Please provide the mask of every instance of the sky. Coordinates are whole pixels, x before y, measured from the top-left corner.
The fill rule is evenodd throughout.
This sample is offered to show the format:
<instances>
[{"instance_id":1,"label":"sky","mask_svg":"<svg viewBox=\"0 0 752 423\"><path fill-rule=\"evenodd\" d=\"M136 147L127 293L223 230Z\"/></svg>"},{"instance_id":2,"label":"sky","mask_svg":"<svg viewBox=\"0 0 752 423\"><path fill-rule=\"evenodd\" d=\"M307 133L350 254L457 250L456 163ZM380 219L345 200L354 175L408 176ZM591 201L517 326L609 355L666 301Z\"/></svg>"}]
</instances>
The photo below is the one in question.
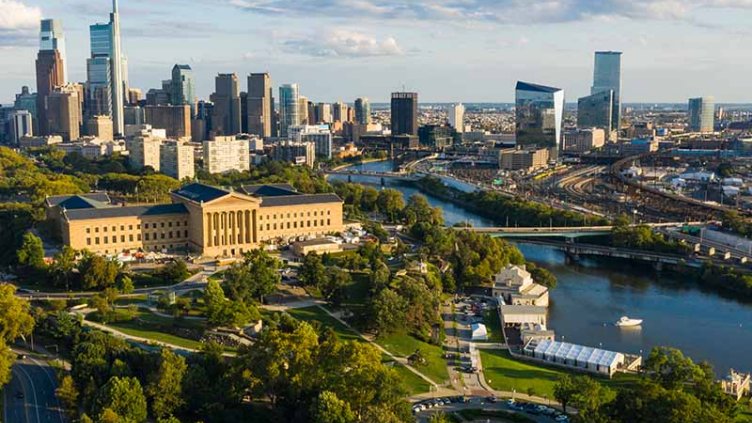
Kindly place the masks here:
<instances>
[{"instance_id":1,"label":"sky","mask_svg":"<svg viewBox=\"0 0 752 423\"><path fill-rule=\"evenodd\" d=\"M515 81L520 80L564 88L568 102L590 92L594 50L622 50L623 102L684 102L690 97L713 95L718 103L743 103L752 101L752 0L191 0L120 0L122 43L127 58L130 85L145 90L159 87L175 63L189 64L195 72L197 95L206 99L213 90L215 74L236 72L245 91L247 73L269 71L274 85L296 82L301 85L301 94L316 102L352 101L359 96L369 97L373 103L386 101L393 90L418 91L421 102L513 102ZM89 25L109 20L111 0L0 0L0 105L10 102L23 84L35 88L34 60L38 49L39 19L61 18L66 38L69 81L85 81Z\"/></svg>"}]
</instances>

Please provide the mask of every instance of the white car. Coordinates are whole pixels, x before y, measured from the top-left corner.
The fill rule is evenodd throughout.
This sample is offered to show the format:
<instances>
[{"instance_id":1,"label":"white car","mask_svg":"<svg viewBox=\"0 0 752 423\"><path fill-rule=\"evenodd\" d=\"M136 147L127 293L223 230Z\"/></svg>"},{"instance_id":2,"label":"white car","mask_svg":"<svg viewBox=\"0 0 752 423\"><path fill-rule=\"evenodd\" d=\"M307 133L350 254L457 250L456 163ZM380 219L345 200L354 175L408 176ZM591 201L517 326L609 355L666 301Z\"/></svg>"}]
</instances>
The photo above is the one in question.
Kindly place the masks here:
<instances>
[{"instance_id":1,"label":"white car","mask_svg":"<svg viewBox=\"0 0 752 423\"><path fill-rule=\"evenodd\" d=\"M555 419L555 421L564 423L568 423L569 421L569 417L566 415L563 414L558 416Z\"/></svg>"}]
</instances>

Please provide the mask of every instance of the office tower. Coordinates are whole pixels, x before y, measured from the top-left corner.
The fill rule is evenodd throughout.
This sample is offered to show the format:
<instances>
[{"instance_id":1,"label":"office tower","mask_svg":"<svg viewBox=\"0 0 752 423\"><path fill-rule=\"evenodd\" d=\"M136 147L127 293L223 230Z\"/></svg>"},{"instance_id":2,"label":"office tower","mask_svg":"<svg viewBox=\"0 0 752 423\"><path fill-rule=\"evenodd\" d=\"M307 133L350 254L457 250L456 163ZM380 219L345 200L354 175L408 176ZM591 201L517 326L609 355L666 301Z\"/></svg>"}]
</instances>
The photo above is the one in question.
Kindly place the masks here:
<instances>
[{"instance_id":1,"label":"office tower","mask_svg":"<svg viewBox=\"0 0 752 423\"><path fill-rule=\"evenodd\" d=\"M203 142L204 162L204 167L209 173L214 174L226 173L234 170L239 172L248 171L250 168L250 156L249 141L246 139L239 139L235 136L218 136L211 140Z\"/></svg>"},{"instance_id":2,"label":"office tower","mask_svg":"<svg viewBox=\"0 0 752 423\"><path fill-rule=\"evenodd\" d=\"M560 145L564 102L564 91L558 88L545 86L518 81L516 87L516 143L518 147L539 147L548 148L553 152L557 151Z\"/></svg>"},{"instance_id":3,"label":"office tower","mask_svg":"<svg viewBox=\"0 0 752 423\"><path fill-rule=\"evenodd\" d=\"M67 71L66 54L65 39L62 27L62 23L60 20L52 19L45 19L41 21L40 40L40 51L58 51L60 55L60 59L62 63L62 82L58 85L64 85L67 81L68 72Z\"/></svg>"},{"instance_id":4,"label":"office tower","mask_svg":"<svg viewBox=\"0 0 752 423\"><path fill-rule=\"evenodd\" d=\"M87 96L85 102L86 113L88 116L101 115L105 115L112 116L113 101L112 64L110 59L112 52L112 25L109 23L105 24L95 24L90 26L90 39L91 57L87 59Z\"/></svg>"},{"instance_id":5,"label":"office tower","mask_svg":"<svg viewBox=\"0 0 752 423\"><path fill-rule=\"evenodd\" d=\"M331 104L327 103L317 103L315 107L315 123L325 123L327 124L332 123L332 109Z\"/></svg>"},{"instance_id":6,"label":"office tower","mask_svg":"<svg viewBox=\"0 0 752 423\"><path fill-rule=\"evenodd\" d=\"M164 140L160 146L160 171L165 174L179 180L192 179L195 177L194 153L194 147L182 141L170 140Z\"/></svg>"},{"instance_id":7,"label":"office tower","mask_svg":"<svg viewBox=\"0 0 752 423\"><path fill-rule=\"evenodd\" d=\"M371 123L371 109L369 99L364 97L356 99L354 104L355 114L355 122L362 125L367 125Z\"/></svg>"},{"instance_id":8,"label":"office tower","mask_svg":"<svg viewBox=\"0 0 752 423\"><path fill-rule=\"evenodd\" d=\"M166 130L167 137L174 138L178 138L191 137L191 110L189 105L163 105L153 106L149 105L144 107L145 118L145 122L153 127Z\"/></svg>"},{"instance_id":9,"label":"office tower","mask_svg":"<svg viewBox=\"0 0 752 423\"><path fill-rule=\"evenodd\" d=\"M214 106L211 102L200 100L197 104L197 110L195 118L191 121L192 129L192 140L199 142L210 138L210 135L213 130L212 122L212 118Z\"/></svg>"},{"instance_id":10,"label":"office tower","mask_svg":"<svg viewBox=\"0 0 752 423\"><path fill-rule=\"evenodd\" d=\"M81 113L81 108L80 91L74 84L69 84L58 88L47 96L47 106L46 111L48 135L60 135L65 142L77 140L80 136L80 128L82 120Z\"/></svg>"},{"instance_id":11,"label":"office tower","mask_svg":"<svg viewBox=\"0 0 752 423\"><path fill-rule=\"evenodd\" d=\"M14 145L19 145L21 138L33 136L33 121L31 113L26 110L17 110L9 114L8 118L9 132L9 142Z\"/></svg>"},{"instance_id":12,"label":"office tower","mask_svg":"<svg viewBox=\"0 0 752 423\"><path fill-rule=\"evenodd\" d=\"M242 91L240 94L241 119L241 133L246 134L248 133L248 118L247 120L248 112L248 96L247 92Z\"/></svg>"},{"instance_id":13,"label":"office tower","mask_svg":"<svg viewBox=\"0 0 752 423\"><path fill-rule=\"evenodd\" d=\"M145 124L145 113L143 108L139 106L126 106L124 109L124 122L126 126L131 125L141 125Z\"/></svg>"},{"instance_id":14,"label":"office tower","mask_svg":"<svg viewBox=\"0 0 752 423\"><path fill-rule=\"evenodd\" d=\"M448 117L448 121L449 125L453 127L457 133L464 133L464 118L465 108L463 104L459 103L457 104L453 104L449 109Z\"/></svg>"},{"instance_id":15,"label":"office tower","mask_svg":"<svg viewBox=\"0 0 752 423\"><path fill-rule=\"evenodd\" d=\"M247 117L248 133L267 138L272 136L272 92L270 75L267 73L251 73L248 77L248 113Z\"/></svg>"},{"instance_id":16,"label":"office tower","mask_svg":"<svg viewBox=\"0 0 752 423\"><path fill-rule=\"evenodd\" d=\"M241 117L240 90L237 75L233 74L219 74L215 79L215 92L209 97L214 104L213 109L212 122L213 128L212 133L219 135L234 135L241 132Z\"/></svg>"},{"instance_id":17,"label":"office tower","mask_svg":"<svg viewBox=\"0 0 752 423\"><path fill-rule=\"evenodd\" d=\"M113 9L110 18L110 22L112 29L112 41L111 64L113 92L112 98L113 110L112 114L114 130L115 134L122 135L124 132L124 95L126 87L126 80L124 68L124 60L121 49L120 28L118 6L118 0L113 0Z\"/></svg>"},{"instance_id":18,"label":"office tower","mask_svg":"<svg viewBox=\"0 0 752 423\"><path fill-rule=\"evenodd\" d=\"M86 120L86 134L105 141L112 141L114 138L114 129L112 120L110 116L99 115L97 116L93 116Z\"/></svg>"},{"instance_id":19,"label":"office tower","mask_svg":"<svg viewBox=\"0 0 752 423\"><path fill-rule=\"evenodd\" d=\"M417 120L418 110L418 94L413 92L393 92L391 98L391 129L392 135L412 135L417 136L418 126Z\"/></svg>"},{"instance_id":20,"label":"office tower","mask_svg":"<svg viewBox=\"0 0 752 423\"><path fill-rule=\"evenodd\" d=\"M160 153L161 145L164 140L163 133L154 130L148 125L144 125L133 135L129 135L126 139L126 144L129 155L129 164L133 169L138 170L148 166L155 171L160 171Z\"/></svg>"},{"instance_id":21,"label":"office tower","mask_svg":"<svg viewBox=\"0 0 752 423\"><path fill-rule=\"evenodd\" d=\"M301 142L310 142L314 143L316 156L328 159L332 159L332 152L333 148L332 141L332 134L328 124L321 124L319 125L307 125L291 126L289 129L289 138L294 141Z\"/></svg>"},{"instance_id":22,"label":"office tower","mask_svg":"<svg viewBox=\"0 0 752 423\"><path fill-rule=\"evenodd\" d=\"M299 116L299 120L300 124L309 124L309 102L306 96L299 95L298 102L299 112L298 110Z\"/></svg>"},{"instance_id":23,"label":"office tower","mask_svg":"<svg viewBox=\"0 0 752 423\"><path fill-rule=\"evenodd\" d=\"M349 115L348 109L349 109L348 105L341 101L334 104L333 109L333 122L348 122L348 113Z\"/></svg>"},{"instance_id":24,"label":"office tower","mask_svg":"<svg viewBox=\"0 0 752 423\"><path fill-rule=\"evenodd\" d=\"M37 102L37 97L36 93L31 93L28 86L23 86L20 93L15 95L14 108L17 110L25 110L30 112L33 118L36 118Z\"/></svg>"},{"instance_id":25,"label":"office tower","mask_svg":"<svg viewBox=\"0 0 752 423\"><path fill-rule=\"evenodd\" d=\"M715 105L713 97L701 97L697 98L690 98L688 102L688 114L689 132L713 132L715 121Z\"/></svg>"},{"instance_id":26,"label":"office tower","mask_svg":"<svg viewBox=\"0 0 752 423\"><path fill-rule=\"evenodd\" d=\"M589 128L585 129L577 129L564 132L562 140L562 149L565 151L571 151L581 153L589 151L593 149L602 147L607 139L606 132L600 128Z\"/></svg>"},{"instance_id":27,"label":"office tower","mask_svg":"<svg viewBox=\"0 0 752 423\"><path fill-rule=\"evenodd\" d=\"M56 50L39 50L36 62L37 103L37 111L39 123L39 128L42 135L46 135L49 133L47 123L48 123L46 101L48 97L56 87L64 85L63 69L63 65L60 53Z\"/></svg>"},{"instance_id":28,"label":"office tower","mask_svg":"<svg viewBox=\"0 0 752 423\"><path fill-rule=\"evenodd\" d=\"M607 140L613 138L611 134L615 128L612 125L614 101L614 90L610 90L603 91L584 97L578 99L577 120L577 126L580 128L599 128L605 131Z\"/></svg>"},{"instance_id":29,"label":"office tower","mask_svg":"<svg viewBox=\"0 0 752 423\"><path fill-rule=\"evenodd\" d=\"M621 119L621 52L607 51L595 52L594 72L593 83L591 90L591 95L610 90L613 90L613 100L611 126L612 130L619 131Z\"/></svg>"},{"instance_id":30,"label":"office tower","mask_svg":"<svg viewBox=\"0 0 752 423\"><path fill-rule=\"evenodd\" d=\"M185 65L175 64L172 69L171 80L171 101L173 105L189 105L191 115L195 115L195 88L192 69L189 65Z\"/></svg>"},{"instance_id":31,"label":"office tower","mask_svg":"<svg viewBox=\"0 0 752 423\"><path fill-rule=\"evenodd\" d=\"M301 124L301 120L299 108L299 89L298 84L284 84L279 87L279 102L280 106L279 117L279 137L288 137L288 128L291 126L296 126Z\"/></svg>"},{"instance_id":32,"label":"office tower","mask_svg":"<svg viewBox=\"0 0 752 423\"><path fill-rule=\"evenodd\" d=\"M163 88L157 89L148 89L146 96L146 105L168 105L171 101L171 97L170 90L164 90L164 83L167 81L163 81Z\"/></svg>"},{"instance_id":33,"label":"office tower","mask_svg":"<svg viewBox=\"0 0 752 423\"><path fill-rule=\"evenodd\" d=\"M274 146L272 156L274 160L289 162L298 165L304 165L313 168L315 161L316 151L314 142L301 142L291 141L287 141L283 141Z\"/></svg>"}]
</instances>

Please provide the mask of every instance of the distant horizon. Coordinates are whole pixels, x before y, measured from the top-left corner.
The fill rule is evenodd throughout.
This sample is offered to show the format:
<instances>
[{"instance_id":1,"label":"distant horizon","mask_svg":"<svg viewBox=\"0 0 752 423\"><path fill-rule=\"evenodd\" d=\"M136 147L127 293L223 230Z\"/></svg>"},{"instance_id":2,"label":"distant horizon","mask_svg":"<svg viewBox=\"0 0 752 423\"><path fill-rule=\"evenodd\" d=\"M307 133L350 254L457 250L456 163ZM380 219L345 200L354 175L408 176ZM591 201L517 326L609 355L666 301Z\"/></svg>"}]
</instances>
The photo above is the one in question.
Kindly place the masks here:
<instances>
[{"instance_id":1,"label":"distant horizon","mask_svg":"<svg viewBox=\"0 0 752 423\"><path fill-rule=\"evenodd\" d=\"M752 61L742 54L752 41L752 2L711 0L686 0L679 5L663 0L631 2L573 0L537 10L511 2L428 0L364 0L351 4L344 0L264 0L172 1L122 0L120 5L123 51L127 58L130 85L144 90L159 88L175 63L188 64L194 69L197 95L208 100L216 73L237 73L246 89L245 76L252 72L270 72L274 87L290 82L300 83L301 94L317 102L364 97L387 100L388 93L405 87L435 102L452 103L465 96L484 103L511 102L515 81L521 80L563 88L570 101L590 94L595 51L622 51L623 104L679 104L694 96L713 95L719 104L746 104L752 101ZM90 57L89 24L109 21L110 1L68 0L53 3L46 0L0 0L0 66L3 70L0 88L2 104L10 103L23 85L36 87L34 63L38 47L39 21L43 18L61 19L66 39L69 81L86 80L86 58ZM651 101L633 101L642 98L656 99Z\"/></svg>"}]
</instances>

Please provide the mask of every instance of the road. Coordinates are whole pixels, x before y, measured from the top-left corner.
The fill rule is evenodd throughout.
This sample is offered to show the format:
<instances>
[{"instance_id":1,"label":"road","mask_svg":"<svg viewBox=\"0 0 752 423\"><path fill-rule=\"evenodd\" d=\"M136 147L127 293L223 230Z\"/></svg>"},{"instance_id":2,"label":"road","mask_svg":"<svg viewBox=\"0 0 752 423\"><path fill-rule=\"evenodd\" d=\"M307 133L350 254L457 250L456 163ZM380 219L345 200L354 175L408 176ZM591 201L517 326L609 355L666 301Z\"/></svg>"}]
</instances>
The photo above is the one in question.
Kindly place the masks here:
<instances>
[{"instance_id":1,"label":"road","mask_svg":"<svg viewBox=\"0 0 752 423\"><path fill-rule=\"evenodd\" d=\"M12 379L3 391L4 398L3 421L7 423L61 423L68 422L55 394L57 383L55 372L48 362L30 356L22 360L17 360L12 367Z\"/></svg>"}]
</instances>

